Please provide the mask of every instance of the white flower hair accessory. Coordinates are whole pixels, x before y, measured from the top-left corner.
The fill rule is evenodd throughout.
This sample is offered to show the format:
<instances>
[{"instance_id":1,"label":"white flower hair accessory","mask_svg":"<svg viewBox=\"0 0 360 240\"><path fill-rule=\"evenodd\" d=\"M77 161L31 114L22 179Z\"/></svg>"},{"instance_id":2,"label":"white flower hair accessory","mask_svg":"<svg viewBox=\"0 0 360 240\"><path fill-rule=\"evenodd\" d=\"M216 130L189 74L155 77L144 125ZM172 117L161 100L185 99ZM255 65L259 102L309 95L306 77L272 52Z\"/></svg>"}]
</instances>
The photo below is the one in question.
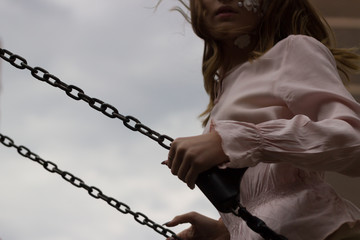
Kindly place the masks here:
<instances>
[{"instance_id":1,"label":"white flower hair accessory","mask_svg":"<svg viewBox=\"0 0 360 240\"><path fill-rule=\"evenodd\" d=\"M238 3L239 7L244 7L249 11L251 12L252 10L255 14L257 12L260 6L259 1L260 0L245 0L243 1L239 1Z\"/></svg>"},{"instance_id":2,"label":"white flower hair accessory","mask_svg":"<svg viewBox=\"0 0 360 240\"><path fill-rule=\"evenodd\" d=\"M247 35L242 35L235 39L234 44L236 46L241 49L243 49L249 46L251 41L251 37L250 36L246 34Z\"/></svg>"}]
</instances>

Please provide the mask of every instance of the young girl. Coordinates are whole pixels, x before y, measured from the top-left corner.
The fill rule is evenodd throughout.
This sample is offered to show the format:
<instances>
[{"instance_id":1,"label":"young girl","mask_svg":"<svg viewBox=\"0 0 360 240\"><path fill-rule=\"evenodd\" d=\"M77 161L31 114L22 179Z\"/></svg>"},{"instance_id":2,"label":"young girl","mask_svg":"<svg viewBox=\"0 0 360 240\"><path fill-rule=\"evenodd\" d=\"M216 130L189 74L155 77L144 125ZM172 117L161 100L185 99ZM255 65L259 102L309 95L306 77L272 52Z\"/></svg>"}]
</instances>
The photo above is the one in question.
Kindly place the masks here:
<instances>
[{"instance_id":1,"label":"young girl","mask_svg":"<svg viewBox=\"0 0 360 240\"><path fill-rule=\"evenodd\" d=\"M193 189L199 174L215 166L222 168L248 168L239 186L241 202L252 214L262 219L273 230L291 240L360 239L360 210L347 200L341 198L324 180L324 171L334 171L350 176L360 176L360 106L346 89L341 78L348 79L348 72L359 70L359 56L349 51L335 48L327 25L307 0L190 0L189 5L180 0L190 11L189 19L195 32L205 43L203 63L202 67L205 89L211 99L204 114L204 135L176 139L172 144L166 163L173 173ZM241 240L263 239L247 227L244 221L230 213L221 213L218 221L193 212L178 216L166 224L170 227L183 223L190 223L191 227L178 234L183 240L218 240L222 239Z\"/></svg>"}]
</instances>

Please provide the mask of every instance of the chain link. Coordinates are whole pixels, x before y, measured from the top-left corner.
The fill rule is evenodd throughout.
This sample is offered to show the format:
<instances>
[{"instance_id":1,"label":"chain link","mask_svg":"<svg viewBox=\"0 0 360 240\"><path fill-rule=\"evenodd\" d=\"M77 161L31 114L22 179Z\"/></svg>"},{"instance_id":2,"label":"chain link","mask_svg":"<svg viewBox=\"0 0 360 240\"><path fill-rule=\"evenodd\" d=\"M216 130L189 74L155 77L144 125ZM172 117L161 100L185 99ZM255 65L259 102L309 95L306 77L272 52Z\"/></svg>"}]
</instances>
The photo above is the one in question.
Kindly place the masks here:
<instances>
[{"instance_id":1,"label":"chain link","mask_svg":"<svg viewBox=\"0 0 360 240\"><path fill-rule=\"evenodd\" d=\"M255 216L254 216L244 207L239 203L239 204L238 208L233 210L233 214L238 217L242 218L246 223L250 229L257 233L265 239L263 240L288 240L287 238L283 236L278 234L268 227L265 222Z\"/></svg>"},{"instance_id":2,"label":"chain link","mask_svg":"<svg viewBox=\"0 0 360 240\"><path fill-rule=\"evenodd\" d=\"M77 101L81 100L89 104L90 107L102 113L106 116L110 118L117 119L121 120L126 127L131 130L139 132L146 136L155 141L163 147L169 150L171 143L173 140L172 138L166 135L158 133L147 126L143 124L137 119L131 116L124 116L119 113L118 109L111 105L99 99L88 96L82 89L78 87L73 85L69 85L63 82L57 77L51 74L46 70L40 67L32 67L28 64L26 59L18 55L14 54L8 50L0 48L0 57L15 67L22 70L26 69L30 71L31 75L35 78L52 86L58 88L62 90L71 98Z\"/></svg>"},{"instance_id":3,"label":"chain link","mask_svg":"<svg viewBox=\"0 0 360 240\"><path fill-rule=\"evenodd\" d=\"M139 132L157 142L166 149L170 150L170 145L173 139L167 135L161 134L153 130L149 127L143 124L136 118L132 116L124 116L120 114L117 108L99 99L88 96L82 89L76 86L67 84L41 67L32 67L28 64L26 59L18 55L14 54L8 50L0 48L0 57L15 67L22 70L26 69L30 71L31 75L35 78L52 86L62 90L71 98L77 101L81 100L87 103L92 108L102 113L109 118L121 120L128 129ZM176 234L151 220L145 215L139 212L133 212L129 206L113 198L106 195L99 189L95 187L86 185L84 181L70 173L59 169L55 163L44 160L24 146L17 146L12 139L1 134L0 135L0 141L4 146L16 148L19 154L40 164L49 172L58 174L66 181L72 184L74 187L86 189L89 195L96 199L101 199L117 210L124 214L131 214L138 223L145 225L153 229L158 233L167 238L180 239Z\"/></svg>"},{"instance_id":4,"label":"chain link","mask_svg":"<svg viewBox=\"0 0 360 240\"><path fill-rule=\"evenodd\" d=\"M120 212L124 214L129 214L133 216L135 220L142 225L147 226L167 238L171 238L181 240L174 232L156 223L150 219L144 214L140 212L133 212L129 206L115 199L104 194L99 188L92 186L87 185L83 180L77 177L71 173L63 170L59 169L55 163L43 159L24 146L17 146L11 138L5 136L0 133L0 143L7 147L16 149L18 153L24 157L29 159L42 165L45 169L51 173L56 173L62 177L66 181L70 183L74 186L78 188L82 188L86 190L90 196L96 199L101 199Z\"/></svg>"},{"instance_id":5,"label":"chain link","mask_svg":"<svg viewBox=\"0 0 360 240\"><path fill-rule=\"evenodd\" d=\"M78 101L81 100L89 104L90 107L102 113L106 116L113 119L116 118L122 121L125 127L133 131L137 131L153 140L157 142L164 148L169 150L173 139L167 135L161 134L153 130L149 127L141 123L141 121L132 116L124 116L120 114L117 108L99 99L88 96L82 89L76 86L66 84L43 68L37 67L32 67L28 64L26 59L18 55L14 54L8 50L0 48L0 57L15 67L22 70L28 69L33 77L50 85L61 89L71 98ZM24 146L16 146L13 140L0 134L0 141L4 146L16 148L19 154L39 163L48 171L52 173L58 173L64 179L76 187L86 189L90 195L94 198L103 200L123 214L131 214L139 224L146 225L167 238L180 239L175 233L157 224L151 220L145 215L139 212L133 212L129 206L103 194L101 190L95 187L91 187L87 185L80 179L68 172L62 171L52 162L43 160ZM239 207L231 212L235 215L242 218L252 230L259 234L267 240L287 240L287 238L276 233L272 230L260 219L252 215L239 203Z\"/></svg>"}]
</instances>

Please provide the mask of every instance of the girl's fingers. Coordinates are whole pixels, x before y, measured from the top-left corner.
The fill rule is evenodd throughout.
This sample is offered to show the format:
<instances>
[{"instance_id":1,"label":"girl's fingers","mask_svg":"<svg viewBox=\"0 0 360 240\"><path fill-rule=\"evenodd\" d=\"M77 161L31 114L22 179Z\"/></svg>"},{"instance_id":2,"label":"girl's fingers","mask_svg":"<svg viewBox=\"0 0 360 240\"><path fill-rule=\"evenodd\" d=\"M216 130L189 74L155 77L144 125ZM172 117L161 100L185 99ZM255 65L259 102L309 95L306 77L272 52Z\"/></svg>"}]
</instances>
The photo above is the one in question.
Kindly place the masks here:
<instances>
[{"instance_id":1,"label":"girl's fingers","mask_svg":"<svg viewBox=\"0 0 360 240\"><path fill-rule=\"evenodd\" d=\"M167 164L169 167L170 168L171 168L173 161L173 160L175 156L175 151L174 147L171 147L169 151L168 156Z\"/></svg>"},{"instance_id":2,"label":"girl's fingers","mask_svg":"<svg viewBox=\"0 0 360 240\"><path fill-rule=\"evenodd\" d=\"M190 169L190 163L186 162L188 161L183 161L179 169L177 174L178 178L185 182L186 182L186 176L187 176Z\"/></svg>"},{"instance_id":3,"label":"girl's fingers","mask_svg":"<svg viewBox=\"0 0 360 240\"><path fill-rule=\"evenodd\" d=\"M163 165L169 166L167 165L169 165L169 161L168 160L164 160L164 161L160 163Z\"/></svg>"},{"instance_id":4,"label":"girl's fingers","mask_svg":"<svg viewBox=\"0 0 360 240\"><path fill-rule=\"evenodd\" d=\"M194 189L195 187L196 182L198 175L194 170L194 168L190 168L185 178L185 181L190 189Z\"/></svg>"},{"instance_id":5,"label":"girl's fingers","mask_svg":"<svg viewBox=\"0 0 360 240\"><path fill-rule=\"evenodd\" d=\"M170 221L164 224L165 226L172 227L176 226L180 224L189 223L193 224L195 222L196 214L198 213L192 212L184 214L180 215L179 215L175 217Z\"/></svg>"}]
</instances>

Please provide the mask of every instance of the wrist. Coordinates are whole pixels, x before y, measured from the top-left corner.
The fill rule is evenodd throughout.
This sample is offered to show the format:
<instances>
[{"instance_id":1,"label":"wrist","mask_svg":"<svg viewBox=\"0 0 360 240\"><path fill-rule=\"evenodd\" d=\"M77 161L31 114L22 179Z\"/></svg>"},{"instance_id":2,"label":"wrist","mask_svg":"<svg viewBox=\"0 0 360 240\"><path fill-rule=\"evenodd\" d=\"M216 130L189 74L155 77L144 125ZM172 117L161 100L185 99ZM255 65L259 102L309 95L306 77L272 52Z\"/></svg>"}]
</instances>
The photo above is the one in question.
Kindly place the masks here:
<instances>
[{"instance_id":1,"label":"wrist","mask_svg":"<svg viewBox=\"0 0 360 240\"><path fill-rule=\"evenodd\" d=\"M218 230L219 234L217 239L220 240L230 240L230 234L222 219L223 218L219 218L218 223Z\"/></svg>"}]
</instances>

